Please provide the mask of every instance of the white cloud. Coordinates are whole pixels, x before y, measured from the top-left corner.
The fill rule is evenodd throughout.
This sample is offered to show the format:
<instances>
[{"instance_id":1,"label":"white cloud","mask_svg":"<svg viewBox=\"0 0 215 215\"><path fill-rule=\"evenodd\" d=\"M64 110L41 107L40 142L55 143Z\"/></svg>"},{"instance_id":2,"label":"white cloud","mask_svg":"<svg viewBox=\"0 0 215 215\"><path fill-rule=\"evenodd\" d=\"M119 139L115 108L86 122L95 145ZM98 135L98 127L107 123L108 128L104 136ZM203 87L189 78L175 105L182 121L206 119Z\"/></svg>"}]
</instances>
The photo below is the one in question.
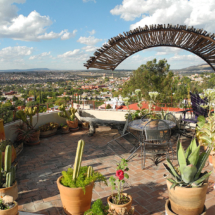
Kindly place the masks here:
<instances>
[{"instance_id":1,"label":"white cloud","mask_svg":"<svg viewBox=\"0 0 215 215\"><path fill-rule=\"evenodd\" d=\"M189 0L191 1L185 0L123 0L122 4L117 6L109 12L113 15L120 15L121 18L127 21L132 21L141 16L141 20L131 25L130 28L133 29L137 27L142 26L153 24L184 24L190 26L194 25L194 27L198 28L202 28L208 31L215 32L215 0L207 0L207 3L201 0Z\"/></svg>"},{"instance_id":2,"label":"white cloud","mask_svg":"<svg viewBox=\"0 0 215 215\"><path fill-rule=\"evenodd\" d=\"M58 58L70 58L75 56L80 53L80 49L74 49L76 50L65 52L64 54L60 55L58 55Z\"/></svg>"},{"instance_id":3,"label":"white cloud","mask_svg":"<svg viewBox=\"0 0 215 215\"><path fill-rule=\"evenodd\" d=\"M24 57L31 55L32 51L33 51L33 47L20 46L16 46L14 47L7 47L0 50L0 61L5 62L10 62L10 63L14 61L22 61Z\"/></svg>"},{"instance_id":4,"label":"white cloud","mask_svg":"<svg viewBox=\"0 0 215 215\"><path fill-rule=\"evenodd\" d=\"M88 36L90 37L80 37L77 41L77 42L88 45L88 46L92 46L101 41L102 41L102 39L98 39L93 36Z\"/></svg>"},{"instance_id":5,"label":"white cloud","mask_svg":"<svg viewBox=\"0 0 215 215\"><path fill-rule=\"evenodd\" d=\"M71 33L68 32L68 30L65 30L63 36L62 35L61 40L65 40L69 39L73 37L75 37L77 30L73 30L73 32Z\"/></svg>"},{"instance_id":6,"label":"white cloud","mask_svg":"<svg viewBox=\"0 0 215 215\"><path fill-rule=\"evenodd\" d=\"M87 52L93 52L100 47L90 46L86 46L81 48L83 49Z\"/></svg>"},{"instance_id":7,"label":"white cloud","mask_svg":"<svg viewBox=\"0 0 215 215\"><path fill-rule=\"evenodd\" d=\"M0 0L0 38L11 38L15 40L29 41L33 41L46 40L55 39L61 37L61 39L67 39L73 36L74 34L74 30L73 33L69 33L68 30L63 30L59 33L53 32L54 31L48 32L47 33L47 28L53 24L53 23L49 16L44 16L40 15L37 11L33 10L35 11L30 12L28 16L25 16L21 14L19 16L17 13L18 9L16 5L13 5L13 3L25 3L25 0Z\"/></svg>"},{"instance_id":8,"label":"white cloud","mask_svg":"<svg viewBox=\"0 0 215 215\"><path fill-rule=\"evenodd\" d=\"M93 30L89 32L90 35L94 35L96 32L97 31Z\"/></svg>"},{"instance_id":9,"label":"white cloud","mask_svg":"<svg viewBox=\"0 0 215 215\"><path fill-rule=\"evenodd\" d=\"M50 55L51 52L44 52L38 55L30 56L29 59L31 60L38 59L42 59L47 56L51 56Z\"/></svg>"},{"instance_id":10,"label":"white cloud","mask_svg":"<svg viewBox=\"0 0 215 215\"><path fill-rule=\"evenodd\" d=\"M96 3L96 0L83 0L84 3L91 1L94 1L92 2Z\"/></svg>"}]
</instances>

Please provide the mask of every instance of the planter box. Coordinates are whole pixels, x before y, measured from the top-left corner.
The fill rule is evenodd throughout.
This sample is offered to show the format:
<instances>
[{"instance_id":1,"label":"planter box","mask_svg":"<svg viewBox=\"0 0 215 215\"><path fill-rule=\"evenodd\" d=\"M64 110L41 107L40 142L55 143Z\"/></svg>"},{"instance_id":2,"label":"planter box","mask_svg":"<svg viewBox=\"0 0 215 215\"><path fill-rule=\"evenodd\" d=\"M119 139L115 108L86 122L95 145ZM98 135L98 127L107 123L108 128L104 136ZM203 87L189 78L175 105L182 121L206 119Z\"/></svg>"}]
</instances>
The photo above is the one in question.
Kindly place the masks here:
<instances>
[{"instance_id":1,"label":"planter box","mask_svg":"<svg viewBox=\"0 0 215 215\"><path fill-rule=\"evenodd\" d=\"M57 128L55 128L55 129L43 132L40 132L40 137L44 138L42 137L46 138L44 137L49 137L55 135L56 131L57 133Z\"/></svg>"}]
</instances>

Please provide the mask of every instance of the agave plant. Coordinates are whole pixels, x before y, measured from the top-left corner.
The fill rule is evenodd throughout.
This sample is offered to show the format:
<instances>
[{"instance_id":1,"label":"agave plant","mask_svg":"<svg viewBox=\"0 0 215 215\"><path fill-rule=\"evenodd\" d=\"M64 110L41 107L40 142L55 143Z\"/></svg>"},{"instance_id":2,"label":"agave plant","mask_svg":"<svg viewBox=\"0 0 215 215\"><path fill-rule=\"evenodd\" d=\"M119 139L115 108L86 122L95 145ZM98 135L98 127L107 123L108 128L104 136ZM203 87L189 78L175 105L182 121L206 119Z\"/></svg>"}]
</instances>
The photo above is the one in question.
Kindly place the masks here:
<instances>
[{"instance_id":1,"label":"agave plant","mask_svg":"<svg viewBox=\"0 0 215 215\"><path fill-rule=\"evenodd\" d=\"M201 172L204 167L212 148L208 148L206 152L204 152L200 153L200 146L197 146L196 141L194 138L185 152L179 139L177 146L177 158L179 166L178 168L174 167L169 159L167 159L167 164L163 164L172 177L166 179L172 183L171 189L172 188L176 187L174 186L189 187L195 187L202 186L203 184L208 178L212 172L213 171L209 172L205 171L206 172L202 173Z\"/></svg>"}]
</instances>

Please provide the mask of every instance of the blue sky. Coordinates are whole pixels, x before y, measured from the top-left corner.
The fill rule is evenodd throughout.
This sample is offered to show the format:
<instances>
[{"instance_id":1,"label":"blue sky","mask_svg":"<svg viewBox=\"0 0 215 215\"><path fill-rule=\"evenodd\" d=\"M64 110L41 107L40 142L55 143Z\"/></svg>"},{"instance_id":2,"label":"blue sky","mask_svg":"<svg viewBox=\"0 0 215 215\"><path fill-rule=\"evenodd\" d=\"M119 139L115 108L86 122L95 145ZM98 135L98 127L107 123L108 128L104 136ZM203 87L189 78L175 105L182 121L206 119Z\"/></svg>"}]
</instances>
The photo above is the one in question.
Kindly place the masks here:
<instances>
[{"instance_id":1,"label":"blue sky","mask_svg":"<svg viewBox=\"0 0 215 215\"><path fill-rule=\"evenodd\" d=\"M83 65L90 56L92 56L96 49L100 47L111 38L138 26L143 26L153 24L181 24L192 25L197 28L203 28L208 31L215 33L215 4L214 0L207 0L207 5L200 0L99 0L0 0L0 70L7 69L49 68L52 69L64 69L68 70L85 69ZM141 51L130 57L118 66L117 69L136 69L141 65L154 58L161 59L166 58L172 69L183 68L189 66L206 63L198 57L186 51L175 48L160 47Z\"/></svg>"}]
</instances>

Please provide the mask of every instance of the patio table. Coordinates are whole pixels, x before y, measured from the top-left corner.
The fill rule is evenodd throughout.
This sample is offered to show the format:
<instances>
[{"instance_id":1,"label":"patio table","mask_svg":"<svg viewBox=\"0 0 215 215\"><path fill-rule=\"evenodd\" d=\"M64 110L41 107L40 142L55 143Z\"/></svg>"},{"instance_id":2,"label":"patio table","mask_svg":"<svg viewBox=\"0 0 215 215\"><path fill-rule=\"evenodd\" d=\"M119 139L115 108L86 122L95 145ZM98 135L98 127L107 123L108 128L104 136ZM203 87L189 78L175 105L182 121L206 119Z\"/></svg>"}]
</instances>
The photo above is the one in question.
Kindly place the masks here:
<instances>
[{"instance_id":1,"label":"patio table","mask_svg":"<svg viewBox=\"0 0 215 215\"><path fill-rule=\"evenodd\" d=\"M140 132L139 136L139 140L141 144L140 145L138 148L141 147L143 141L141 141L141 140L143 133L141 132L145 130L145 126L149 121L149 119L138 119L136 120L135 120L129 123L129 128L136 131ZM166 120L162 120L167 123L170 129L174 129L172 128L176 127L176 123L172 121ZM165 128L161 126L158 126L158 130L157 127L151 128L149 129L152 130L164 131L166 130L166 126ZM152 158L156 165L157 165L159 156L158 155L153 153L153 157Z\"/></svg>"}]
</instances>

